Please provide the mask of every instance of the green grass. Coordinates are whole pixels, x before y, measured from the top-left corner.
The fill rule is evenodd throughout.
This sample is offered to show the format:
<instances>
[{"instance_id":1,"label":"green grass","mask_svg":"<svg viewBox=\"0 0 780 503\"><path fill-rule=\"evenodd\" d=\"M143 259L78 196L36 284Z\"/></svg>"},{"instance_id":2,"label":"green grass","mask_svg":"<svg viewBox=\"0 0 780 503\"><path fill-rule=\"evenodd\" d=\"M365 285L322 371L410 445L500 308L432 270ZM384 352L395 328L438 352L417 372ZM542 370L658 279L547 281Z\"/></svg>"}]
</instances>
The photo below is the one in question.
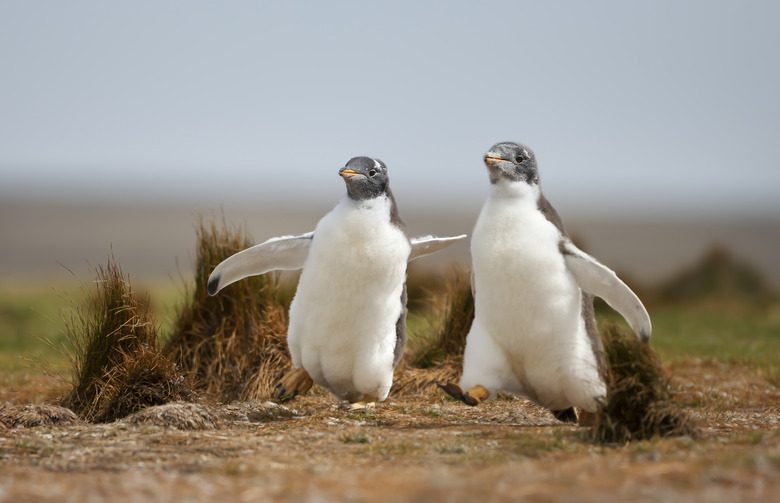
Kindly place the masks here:
<instances>
[{"instance_id":1,"label":"green grass","mask_svg":"<svg viewBox=\"0 0 780 503\"><path fill-rule=\"evenodd\" d=\"M731 306L698 305L660 306L649 309L653 324L653 332L650 343L665 363L691 359L729 363L736 362L749 363L765 369L777 368L780 364L780 304L762 308L753 308L737 303ZM616 313L600 308L599 319L614 321L625 326L622 319Z\"/></svg>"},{"instance_id":2,"label":"green grass","mask_svg":"<svg viewBox=\"0 0 780 503\"><path fill-rule=\"evenodd\" d=\"M92 284L82 286L76 285L50 286L41 284L16 284L0 283L0 367L7 373L15 373L35 369L42 361L59 368L67 363L66 351L72 348L66 336L64 318L70 316L74 308L87 300L86 296ZM157 316L157 323L161 325L162 334L166 336L170 334L176 306L183 300L183 288L172 281L167 281L141 288L134 287L135 291L149 290L153 309Z\"/></svg>"},{"instance_id":3,"label":"green grass","mask_svg":"<svg viewBox=\"0 0 780 503\"><path fill-rule=\"evenodd\" d=\"M705 358L717 361L748 360L763 366L780 365L780 318L769 313L727 313L695 309L681 310L665 308L658 311L654 317L657 337L653 344L665 361L681 358Z\"/></svg>"},{"instance_id":4,"label":"green grass","mask_svg":"<svg viewBox=\"0 0 780 503\"><path fill-rule=\"evenodd\" d=\"M59 315L60 309L67 304L69 296L73 296L73 290L59 290L41 285L17 287L3 284L0 288L0 365L8 372L20 371L31 367L34 361L45 361L57 364L63 363L65 359L59 347L67 342L64 330L64 324Z\"/></svg>"},{"instance_id":5,"label":"green grass","mask_svg":"<svg viewBox=\"0 0 780 503\"><path fill-rule=\"evenodd\" d=\"M679 306L663 305L648 308L654 325L651 344L665 363L691 359L729 363L744 362L768 370L780 368L780 303L756 309L736 301L732 307L685 304ZM72 285L63 287L36 285L0 284L0 364L7 374L36 368L36 362L42 361L61 366L66 360L62 347L68 345L60 313L72 313L72 307L84 301L84 297L90 289ZM133 285L135 292L149 291L153 309L164 336L170 334L176 306L184 300L183 286L174 281L168 280L148 285L141 282ZM411 312L408 321L410 338L424 330L426 313ZM623 323L620 316L607 308L600 308L597 313L600 320Z\"/></svg>"}]
</instances>

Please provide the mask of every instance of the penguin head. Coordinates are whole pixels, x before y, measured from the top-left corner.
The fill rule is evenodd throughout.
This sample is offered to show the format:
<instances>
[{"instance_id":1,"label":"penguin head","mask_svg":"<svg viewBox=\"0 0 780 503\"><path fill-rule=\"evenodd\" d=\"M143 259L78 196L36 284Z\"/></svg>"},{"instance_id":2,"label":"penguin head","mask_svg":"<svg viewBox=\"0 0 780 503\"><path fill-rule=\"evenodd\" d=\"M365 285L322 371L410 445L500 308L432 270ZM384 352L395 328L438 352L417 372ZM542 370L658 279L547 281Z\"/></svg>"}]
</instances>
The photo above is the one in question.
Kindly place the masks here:
<instances>
[{"instance_id":1,"label":"penguin head","mask_svg":"<svg viewBox=\"0 0 780 503\"><path fill-rule=\"evenodd\" d=\"M530 185L539 185L539 178L537 166L534 154L529 147L513 142L502 142L493 146L484 156L484 161L488 169L491 183L496 184L502 179L512 182L521 182Z\"/></svg>"},{"instance_id":2,"label":"penguin head","mask_svg":"<svg viewBox=\"0 0 780 503\"><path fill-rule=\"evenodd\" d=\"M349 197L354 200L363 200L376 198L386 193L389 181L387 174L387 166L380 160L367 157L355 157L348 161L344 167L340 169L339 174L345 181Z\"/></svg>"}]
</instances>

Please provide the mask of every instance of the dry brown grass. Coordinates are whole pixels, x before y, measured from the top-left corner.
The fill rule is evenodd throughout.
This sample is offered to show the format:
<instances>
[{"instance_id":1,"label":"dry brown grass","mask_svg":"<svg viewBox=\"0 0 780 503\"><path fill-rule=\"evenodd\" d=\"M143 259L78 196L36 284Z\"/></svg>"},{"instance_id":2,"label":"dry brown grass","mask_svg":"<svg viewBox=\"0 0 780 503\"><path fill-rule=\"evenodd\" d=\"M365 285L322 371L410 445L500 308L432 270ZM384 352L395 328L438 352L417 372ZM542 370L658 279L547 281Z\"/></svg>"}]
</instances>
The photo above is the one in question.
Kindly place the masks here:
<instances>
[{"instance_id":1,"label":"dry brown grass","mask_svg":"<svg viewBox=\"0 0 780 503\"><path fill-rule=\"evenodd\" d=\"M395 371L394 384L390 394L394 397L408 396L434 396L439 392L434 381L456 380L460 375L466 339L474 314L474 300L471 290L470 271L457 263L451 268L442 288L433 293L429 299L427 308L430 313L422 329L410 337L404 360Z\"/></svg>"},{"instance_id":2,"label":"dry brown grass","mask_svg":"<svg viewBox=\"0 0 780 503\"><path fill-rule=\"evenodd\" d=\"M470 271L461 265L456 263L450 270L443 289L432 297L430 310L432 320L427 327L425 333L417 334L409 348L408 359L411 366L417 368L426 368L446 366L445 363L460 366L465 348L466 338L474 317L474 300L471 288Z\"/></svg>"},{"instance_id":3,"label":"dry brown grass","mask_svg":"<svg viewBox=\"0 0 780 503\"><path fill-rule=\"evenodd\" d=\"M189 299L179 311L173 336L166 349L192 378L197 389L208 397L222 401L247 400L270 396L273 387L291 366L286 344L287 312L291 298L290 292L281 287L278 276L271 274L246 278L227 287L214 298L207 294L208 277L215 266L230 256L254 244L241 229L230 228L224 221L219 223L214 218L207 222L201 217L197 231L197 252L194 290L189 293Z\"/></svg>"},{"instance_id":4,"label":"dry brown grass","mask_svg":"<svg viewBox=\"0 0 780 503\"><path fill-rule=\"evenodd\" d=\"M156 405L174 400L188 399L191 392L185 377L180 373L172 360L161 352L155 320L147 308L149 303L135 296L116 261L111 256L107 266L98 268L96 286L89 305L76 310L76 314L67 322L67 332L74 349L70 357L73 370L69 390L61 400L61 405L72 410L83 420L101 422L111 421L151 405Z\"/></svg>"},{"instance_id":5,"label":"dry brown grass","mask_svg":"<svg viewBox=\"0 0 780 503\"><path fill-rule=\"evenodd\" d=\"M697 429L693 422L675 401L670 390L670 381L657 356L647 343L638 340L633 335L611 323L601 330L608 367L607 384L607 402L597 415L595 424L591 431L591 439L601 443L623 443L636 440L644 440L659 436L696 435Z\"/></svg>"}]
</instances>

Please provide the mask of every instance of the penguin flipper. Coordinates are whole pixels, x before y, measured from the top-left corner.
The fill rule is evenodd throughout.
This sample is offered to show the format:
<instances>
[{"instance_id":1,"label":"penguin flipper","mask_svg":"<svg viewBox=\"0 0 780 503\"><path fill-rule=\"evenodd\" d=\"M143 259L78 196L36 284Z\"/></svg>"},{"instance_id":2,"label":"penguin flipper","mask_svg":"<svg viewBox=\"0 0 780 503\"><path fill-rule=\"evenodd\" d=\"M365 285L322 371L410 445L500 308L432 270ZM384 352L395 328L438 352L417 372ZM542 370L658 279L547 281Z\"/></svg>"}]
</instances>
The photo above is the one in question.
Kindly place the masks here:
<instances>
[{"instance_id":1,"label":"penguin flipper","mask_svg":"<svg viewBox=\"0 0 780 503\"><path fill-rule=\"evenodd\" d=\"M411 238L411 252L408 260L411 261L417 258L437 252L445 248L466 237L466 235L464 234L458 236L441 238L434 236L422 236Z\"/></svg>"},{"instance_id":2,"label":"penguin flipper","mask_svg":"<svg viewBox=\"0 0 780 503\"><path fill-rule=\"evenodd\" d=\"M639 339L645 341L649 340L652 331L651 320L641 301L631 289L610 269L602 264L597 260L579 249L570 241L566 240L561 243L561 252L563 253L566 265L583 291L600 297L623 316Z\"/></svg>"},{"instance_id":3,"label":"penguin flipper","mask_svg":"<svg viewBox=\"0 0 780 503\"><path fill-rule=\"evenodd\" d=\"M299 236L288 236L276 237L237 253L231 256L219 264L212 272L208 281L208 293L213 296L224 287L234 282L249 276L259 275L274 270L293 270L302 268L307 257L314 233L310 232Z\"/></svg>"}]
</instances>

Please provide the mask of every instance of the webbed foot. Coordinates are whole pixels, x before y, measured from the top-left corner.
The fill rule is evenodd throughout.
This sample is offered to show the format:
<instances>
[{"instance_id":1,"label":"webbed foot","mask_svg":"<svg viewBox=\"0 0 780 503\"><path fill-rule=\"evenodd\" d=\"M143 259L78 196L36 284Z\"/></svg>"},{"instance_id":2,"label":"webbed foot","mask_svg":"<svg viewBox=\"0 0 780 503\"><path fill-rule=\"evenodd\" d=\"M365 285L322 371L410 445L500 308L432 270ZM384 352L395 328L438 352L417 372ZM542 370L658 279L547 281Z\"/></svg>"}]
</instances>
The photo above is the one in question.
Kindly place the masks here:
<instances>
[{"instance_id":1,"label":"webbed foot","mask_svg":"<svg viewBox=\"0 0 780 503\"><path fill-rule=\"evenodd\" d=\"M350 403L346 403L341 406L342 410L349 411L367 411L374 408L376 404L375 402L368 402L360 401L358 402Z\"/></svg>"},{"instance_id":2,"label":"webbed foot","mask_svg":"<svg viewBox=\"0 0 780 503\"><path fill-rule=\"evenodd\" d=\"M342 410L349 411L367 411L373 409L376 405L377 398L369 395L364 395L360 401L351 403L345 403L341 406Z\"/></svg>"},{"instance_id":3,"label":"webbed foot","mask_svg":"<svg viewBox=\"0 0 780 503\"><path fill-rule=\"evenodd\" d=\"M445 384L437 380L436 383L442 390L452 397L470 406L474 406L478 405L489 396L489 391L481 385L477 385L464 392L460 386L448 379Z\"/></svg>"},{"instance_id":4,"label":"webbed foot","mask_svg":"<svg viewBox=\"0 0 780 503\"><path fill-rule=\"evenodd\" d=\"M279 401L283 403L294 399L296 396L305 394L313 386L313 381L309 375L303 367L300 367L284 376L275 388L275 393Z\"/></svg>"}]
</instances>

